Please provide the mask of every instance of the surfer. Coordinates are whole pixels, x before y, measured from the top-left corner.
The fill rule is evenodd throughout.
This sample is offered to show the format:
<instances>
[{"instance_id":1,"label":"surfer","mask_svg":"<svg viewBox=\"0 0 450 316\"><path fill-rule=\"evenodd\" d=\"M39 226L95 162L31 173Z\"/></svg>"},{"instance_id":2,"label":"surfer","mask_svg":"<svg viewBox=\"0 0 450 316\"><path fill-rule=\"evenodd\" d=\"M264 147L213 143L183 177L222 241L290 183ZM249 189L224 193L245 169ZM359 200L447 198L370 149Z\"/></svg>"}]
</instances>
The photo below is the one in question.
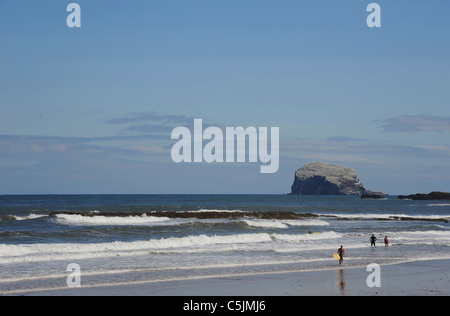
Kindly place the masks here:
<instances>
[{"instance_id":1,"label":"surfer","mask_svg":"<svg viewBox=\"0 0 450 316\"><path fill-rule=\"evenodd\" d=\"M370 237L371 246L376 247L376 241L377 239L374 235L373 233L371 239Z\"/></svg>"},{"instance_id":2,"label":"surfer","mask_svg":"<svg viewBox=\"0 0 450 316\"><path fill-rule=\"evenodd\" d=\"M340 258L339 261L340 265L342 265L344 256L345 256L345 248L344 250L343 245L340 245L342 246L338 249L337 254L338 254Z\"/></svg>"}]
</instances>

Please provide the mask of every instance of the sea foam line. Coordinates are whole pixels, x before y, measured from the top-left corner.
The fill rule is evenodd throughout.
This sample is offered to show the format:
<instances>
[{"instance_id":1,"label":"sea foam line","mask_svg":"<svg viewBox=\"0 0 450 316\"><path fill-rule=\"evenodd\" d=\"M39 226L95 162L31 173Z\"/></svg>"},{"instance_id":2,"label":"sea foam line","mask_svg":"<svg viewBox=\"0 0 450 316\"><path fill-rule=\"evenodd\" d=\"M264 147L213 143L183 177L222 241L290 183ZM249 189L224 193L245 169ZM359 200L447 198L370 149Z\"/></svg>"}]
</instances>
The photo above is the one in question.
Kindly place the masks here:
<instances>
[{"instance_id":1,"label":"sea foam line","mask_svg":"<svg viewBox=\"0 0 450 316\"><path fill-rule=\"evenodd\" d=\"M279 247L281 242L297 242L330 239L338 238L340 235L334 232L328 232L317 235L294 235L261 233L247 234L239 234L220 236L209 236L205 235L167 238L144 241L123 242L119 241L111 243L81 244L33 244L11 245L0 244L0 263L5 264L9 264L25 262L38 262L43 261L87 259L104 258L120 256L134 256L147 254L151 252L188 252L204 251L203 248L207 248L206 251L229 251L239 249L246 251L252 251L257 244L267 244L263 251L273 250Z\"/></svg>"},{"instance_id":2,"label":"sea foam line","mask_svg":"<svg viewBox=\"0 0 450 316\"><path fill-rule=\"evenodd\" d=\"M317 262L323 262L334 261L334 258L312 258L310 259L306 259L286 261L251 262L243 263L215 264L205 265L164 267L141 268L131 269L115 269L109 270L87 271L82 271L82 276L98 276L134 273L159 272L169 271L192 270L221 269L247 267L252 267L276 265L284 265ZM68 274L48 274L44 276L29 276L0 279L0 284L8 283L45 280L66 278Z\"/></svg>"},{"instance_id":3,"label":"sea foam line","mask_svg":"<svg viewBox=\"0 0 450 316\"><path fill-rule=\"evenodd\" d=\"M145 214L138 216L119 217L98 215L90 217L77 214L58 214L53 216L56 223L65 225L82 226L174 226L192 223L229 223L242 222L251 227L268 228L274 228L285 229L291 226L329 226L330 224L324 220L310 219L293 220L271 219L258 219L246 217L242 218L232 218L228 219L220 218L201 219L193 218L178 218L158 217L148 216Z\"/></svg>"},{"instance_id":4,"label":"sea foam line","mask_svg":"<svg viewBox=\"0 0 450 316\"><path fill-rule=\"evenodd\" d=\"M255 272L233 273L209 275L203 275L179 277L159 279L122 282L99 283L95 284L83 284L81 288L58 287L36 288L20 289L4 291L0 292L0 295L13 295L29 293L39 293L55 291L81 290L88 289L116 287L143 285L158 283L188 281L221 278L225 278L246 277L266 275L294 274L297 273L314 272L335 270L340 268L331 265L326 267L310 268L295 270L282 270L266 272ZM380 264L382 266L387 266L400 264L404 263L425 261L442 260L450 260L450 256L445 258L438 258L408 259L402 258L402 260L390 263ZM349 267L351 269L365 268L367 265L358 265Z\"/></svg>"},{"instance_id":5,"label":"sea foam line","mask_svg":"<svg viewBox=\"0 0 450 316\"><path fill-rule=\"evenodd\" d=\"M440 222L440 221L448 223L450 220L450 216L430 215L416 215L412 216L404 214L321 214L320 217L327 217L340 219L359 220L406 220L429 221L433 221Z\"/></svg>"}]
</instances>

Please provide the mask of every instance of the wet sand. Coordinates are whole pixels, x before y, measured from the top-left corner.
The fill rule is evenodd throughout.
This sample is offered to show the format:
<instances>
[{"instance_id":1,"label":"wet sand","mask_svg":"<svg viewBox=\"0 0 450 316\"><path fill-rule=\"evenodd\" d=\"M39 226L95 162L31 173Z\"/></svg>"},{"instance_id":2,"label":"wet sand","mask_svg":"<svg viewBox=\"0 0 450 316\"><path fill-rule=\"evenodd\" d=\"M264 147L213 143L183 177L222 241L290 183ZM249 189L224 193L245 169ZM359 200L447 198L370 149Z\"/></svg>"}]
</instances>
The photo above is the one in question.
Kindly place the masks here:
<instances>
[{"instance_id":1,"label":"wet sand","mask_svg":"<svg viewBox=\"0 0 450 316\"><path fill-rule=\"evenodd\" d=\"M332 270L301 272L286 272L251 275L236 275L210 278L157 282L140 282L97 287L85 287L69 289L58 289L47 291L21 293L26 295L61 296L186 296L190 297L201 296L344 296L450 296L450 260L433 260L431 261L420 261L391 265L381 266L381 287L371 288L367 286L367 279L371 273L367 271L367 267L354 268L338 267ZM21 295L20 292L13 295Z\"/></svg>"}]
</instances>

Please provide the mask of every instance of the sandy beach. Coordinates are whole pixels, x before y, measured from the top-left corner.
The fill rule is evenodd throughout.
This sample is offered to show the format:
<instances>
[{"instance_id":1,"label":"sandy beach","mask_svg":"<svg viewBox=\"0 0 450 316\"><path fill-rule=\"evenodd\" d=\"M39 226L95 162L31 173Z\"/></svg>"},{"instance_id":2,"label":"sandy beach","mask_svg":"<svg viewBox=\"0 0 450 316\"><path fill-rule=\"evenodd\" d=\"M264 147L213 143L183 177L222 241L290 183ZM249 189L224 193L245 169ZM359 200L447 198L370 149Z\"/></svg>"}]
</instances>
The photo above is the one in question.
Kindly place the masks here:
<instances>
[{"instance_id":1,"label":"sandy beach","mask_svg":"<svg viewBox=\"0 0 450 316\"><path fill-rule=\"evenodd\" d=\"M15 293L14 295L71 296L187 296L191 297L200 296L354 296L445 296L450 295L450 260L435 260L431 261L420 261L391 265L381 266L381 287L368 288L366 280L370 274L365 267L355 268L349 268L343 267L332 270L300 272L237 275L200 279L157 282L147 282L96 287L89 287L58 289L40 292Z\"/></svg>"}]
</instances>

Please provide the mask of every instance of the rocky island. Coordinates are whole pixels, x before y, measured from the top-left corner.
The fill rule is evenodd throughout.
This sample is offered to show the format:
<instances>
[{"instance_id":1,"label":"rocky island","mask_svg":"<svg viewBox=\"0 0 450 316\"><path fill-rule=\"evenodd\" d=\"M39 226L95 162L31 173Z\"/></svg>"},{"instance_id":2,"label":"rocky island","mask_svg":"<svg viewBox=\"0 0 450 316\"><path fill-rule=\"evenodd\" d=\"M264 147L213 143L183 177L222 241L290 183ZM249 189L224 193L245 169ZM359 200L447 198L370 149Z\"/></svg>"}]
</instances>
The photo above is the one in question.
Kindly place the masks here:
<instances>
[{"instance_id":1,"label":"rocky island","mask_svg":"<svg viewBox=\"0 0 450 316\"><path fill-rule=\"evenodd\" d=\"M407 200L405 199L412 200L443 200L450 201L450 193L440 192L432 192L428 194L415 194L406 196L402 195L401 194L398 198L402 200Z\"/></svg>"},{"instance_id":2,"label":"rocky island","mask_svg":"<svg viewBox=\"0 0 450 316\"><path fill-rule=\"evenodd\" d=\"M374 192L366 190L359 180L356 173L355 169L337 165L329 164L321 162L314 162L304 166L296 172L294 182L292 186L290 195L358 195L362 196L367 195L387 195L380 192Z\"/></svg>"}]
</instances>

